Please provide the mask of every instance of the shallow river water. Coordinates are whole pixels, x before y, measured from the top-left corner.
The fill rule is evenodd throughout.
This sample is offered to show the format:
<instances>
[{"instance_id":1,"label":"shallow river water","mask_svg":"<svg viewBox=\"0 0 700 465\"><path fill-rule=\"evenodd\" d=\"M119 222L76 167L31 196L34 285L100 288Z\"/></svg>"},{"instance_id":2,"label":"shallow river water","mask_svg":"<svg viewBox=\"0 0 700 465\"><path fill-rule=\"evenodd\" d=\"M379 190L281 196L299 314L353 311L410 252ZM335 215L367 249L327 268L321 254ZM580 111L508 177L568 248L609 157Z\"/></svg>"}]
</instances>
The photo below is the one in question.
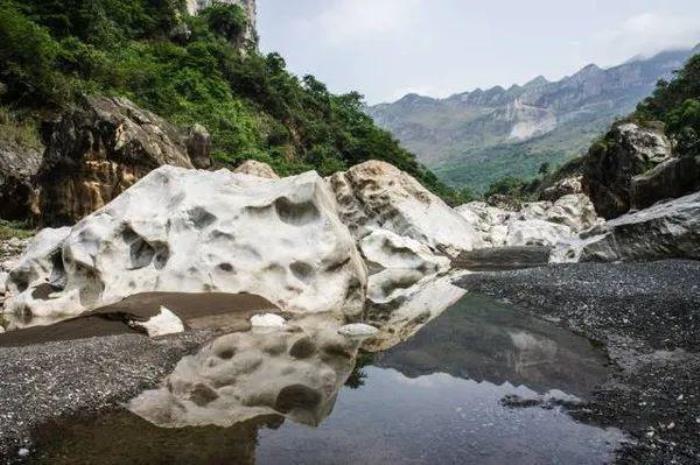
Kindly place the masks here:
<instances>
[{"instance_id":1,"label":"shallow river water","mask_svg":"<svg viewBox=\"0 0 700 465\"><path fill-rule=\"evenodd\" d=\"M585 399L609 374L606 357L586 339L488 298L469 294L409 340L381 354L362 354L353 374L338 395L332 413L315 429L273 416L259 418L228 428L206 427L173 430L158 428L123 410L100 418L70 419L40 427L36 436L38 450L35 463L68 464L153 464L186 465L307 464L312 465L373 464L574 465L609 463L619 442L624 439L620 432L577 423L558 407L511 407L502 405L506 396L568 400Z\"/></svg>"}]
</instances>

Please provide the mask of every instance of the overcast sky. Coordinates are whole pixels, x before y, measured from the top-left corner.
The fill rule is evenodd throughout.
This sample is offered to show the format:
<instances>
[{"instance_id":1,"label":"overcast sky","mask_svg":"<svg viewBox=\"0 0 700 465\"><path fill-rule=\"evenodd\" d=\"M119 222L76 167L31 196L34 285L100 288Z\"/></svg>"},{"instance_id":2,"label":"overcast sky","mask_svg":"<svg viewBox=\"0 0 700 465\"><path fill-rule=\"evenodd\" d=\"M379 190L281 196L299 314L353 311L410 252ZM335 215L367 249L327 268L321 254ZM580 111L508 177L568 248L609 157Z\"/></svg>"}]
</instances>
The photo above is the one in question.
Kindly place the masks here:
<instances>
[{"instance_id":1,"label":"overcast sky","mask_svg":"<svg viewBox=\"0 0 700 465\"><path fill-rule=\"evenodd\" d=\"M299 75L313 74L336 92L358 90L366 96L369 103L394 100L410 92L442 97L453 93L499 85L521 84L541 74L551 80L559 79L593 62L603 67L618 64L638 54L651 54L663 49L684 47L700 42L700 0L335 0L258 0L258 17L262 51L279 51L285 58L291 71Z\"/></svg>"}]
</instances>

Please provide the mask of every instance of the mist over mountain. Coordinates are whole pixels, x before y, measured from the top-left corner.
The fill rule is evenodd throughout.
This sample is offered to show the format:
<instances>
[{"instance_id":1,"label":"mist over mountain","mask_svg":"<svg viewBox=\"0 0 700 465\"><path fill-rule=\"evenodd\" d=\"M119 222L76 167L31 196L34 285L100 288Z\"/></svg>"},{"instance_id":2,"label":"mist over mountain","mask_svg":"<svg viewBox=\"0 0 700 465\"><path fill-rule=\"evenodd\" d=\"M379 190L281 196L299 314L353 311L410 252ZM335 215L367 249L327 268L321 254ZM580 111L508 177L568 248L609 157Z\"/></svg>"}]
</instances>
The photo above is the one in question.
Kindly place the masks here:
<instances>
[{"instance_id":1,"label":"mist over mountain","mask_svg":"<svg viewBox=\"0 0 700 465\"><path fill-rule=\"evenodd\" d=\"M369 107L367 111L380 126L392 132L407 149L417 154L419 160L434 171L442 180L457 186L466 185L480 191L484 190L490 183L507 175L526 177L534 176L542 163L559 164L585 152L590 145L615 119L631 112L642 99L650 95L659 79L671 79L674 72L683 66L689 57L700 50L700 44L692 49L666 51L648 58L637 56L618 66L604 69L592 64L554 83L540 75L524 85L514 85L507 89L500 86L456 94L444 99L437 99L409 93L398 101Z\"/></svg>"}]
</instances>

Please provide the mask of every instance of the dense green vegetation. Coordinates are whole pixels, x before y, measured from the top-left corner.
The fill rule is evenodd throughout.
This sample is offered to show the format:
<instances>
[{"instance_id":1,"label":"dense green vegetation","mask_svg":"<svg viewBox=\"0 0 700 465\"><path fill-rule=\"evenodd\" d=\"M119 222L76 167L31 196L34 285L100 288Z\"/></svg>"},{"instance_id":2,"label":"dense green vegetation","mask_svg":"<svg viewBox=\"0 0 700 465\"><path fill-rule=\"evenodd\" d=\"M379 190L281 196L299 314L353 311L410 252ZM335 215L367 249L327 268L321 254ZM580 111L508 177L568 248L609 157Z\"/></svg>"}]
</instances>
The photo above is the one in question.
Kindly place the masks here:
<instances>
[{"instance_id":1,"label":"dense green vegetation","mask_svg":"<svg viewBox=\"0 0 700 465\"><path fill-rule=\"evenodd\" d=\"M22 222L8 221L0 219L0 240L7 240L13 238L18 238L23 239L28 238L34 235L36 233L28 225Z\"/></svg>"},{"instance_id":2,"label":"dense green vegetation","mask_svg":"<svg viewBox=\"0 0 700 465\"><path fill-rule=\"evenodd\" d=\"M240 7L216 4L196 17L186 15L183 0L0 0L0 81L7 86L1 103L19 113L30 109L35 115L67 107L82 93L123 95L179 125L204 124L213 135L214 156L223 163L235 164L249 158L269 162L282 176L316 168L323 176L369 159L385 160L416 176L424 185L453 203L461 201L461 194L448 189L429 171L423 167L386 132L378 128L362 110L362 96L356 93L335 96L313 76L297 77L288 72L283 58L277 54L262 55L242 39L246 18Z\"/></svg>"},{"instance_id":3,"label":"dense green vegetation","mask_svg":"<svg viewBox=\"0 0 700 465\"><path fill-rule=\"evenodd\" d=\"M684 68L677 72L675 78L669 82L661 80L653 94L639 105L633 117L642 120L657 120L665 123L667 134L674 137L678 142L678 150L681 155L700 155L700 55L695 55L688 62Z\"/></svg>"}]
</instances>

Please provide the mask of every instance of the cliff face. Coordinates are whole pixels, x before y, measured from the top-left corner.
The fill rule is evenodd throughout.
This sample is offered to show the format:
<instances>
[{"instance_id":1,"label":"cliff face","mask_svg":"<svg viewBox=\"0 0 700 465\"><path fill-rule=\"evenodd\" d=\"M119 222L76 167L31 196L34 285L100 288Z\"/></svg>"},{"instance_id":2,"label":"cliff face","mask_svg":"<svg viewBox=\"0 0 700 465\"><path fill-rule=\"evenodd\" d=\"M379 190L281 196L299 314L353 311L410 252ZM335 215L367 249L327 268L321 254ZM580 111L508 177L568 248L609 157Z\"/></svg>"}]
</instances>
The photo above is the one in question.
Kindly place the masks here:
<instances>
[{"instance_id":1,"label":"cliff face","mask_svg":"<svg viewBox=\"0 0 700 465\"><path fill-rule=\"evenodd\" d=\"M257 11L256 0L219 0L219 2L224 3L238 5L245 11L247 18L247 24L248 26L245 35L245 41L256 43L257 42L256 21ZM189 13L193 15L212 4L214 0L187 0L187 6Z\"/></svg>"}]
</instances>

